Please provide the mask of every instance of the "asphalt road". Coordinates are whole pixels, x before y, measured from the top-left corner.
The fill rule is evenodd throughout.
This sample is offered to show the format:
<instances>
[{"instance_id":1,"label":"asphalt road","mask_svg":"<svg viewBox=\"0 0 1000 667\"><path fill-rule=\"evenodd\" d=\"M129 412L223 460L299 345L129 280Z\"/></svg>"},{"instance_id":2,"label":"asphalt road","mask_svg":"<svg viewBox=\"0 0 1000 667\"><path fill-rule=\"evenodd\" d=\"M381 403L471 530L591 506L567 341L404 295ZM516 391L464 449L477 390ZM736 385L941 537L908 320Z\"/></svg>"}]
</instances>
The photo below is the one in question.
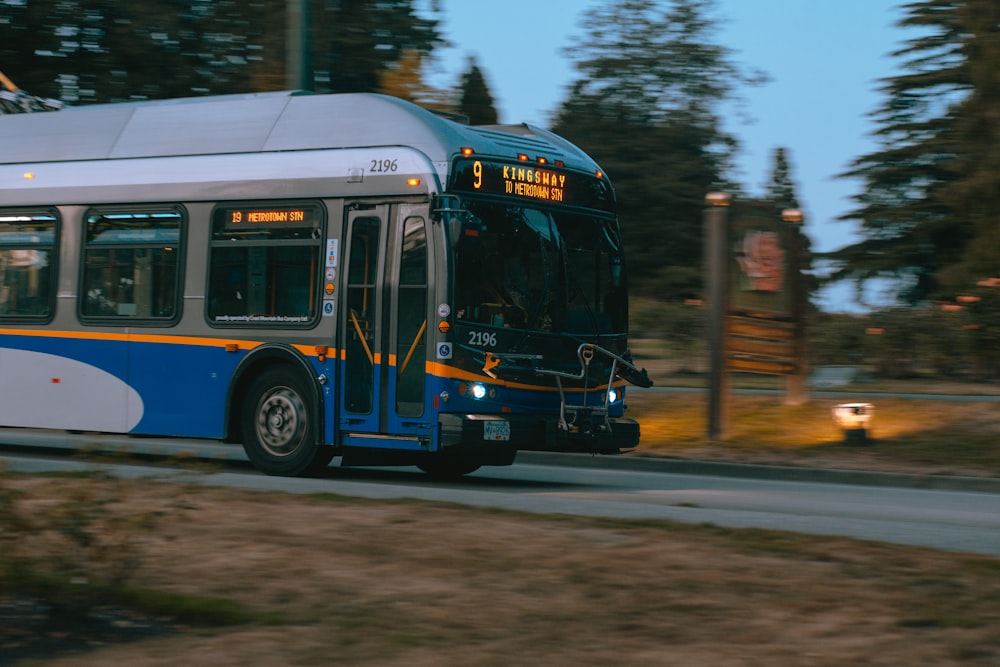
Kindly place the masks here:
<instances>
[{"instance_id":1,"label":"asphalt road","mask_svg":"<svg viewBox=\"0 0 1000 667\"><path fill-rule=\"evenodd\" d=\"M413 498L529 512L608 517L660 519L734 527L754 527L823 535L840 535L886 542L1000 556L1000 482L993 480L950 480L946 488L925 488L930 480L896 475L843 475L836 472L753 466L674 465L632 459L524 454L513 467L484 469L451 483L435 482L413 468L331 468L325 477L309 479L267 477L242 464L245 460L239 447L196 445L184 448L200 457L225 459L231 463L217 472L190 472L181 467L83 462L49 449L65 435L37 433L33 446L0 452L0 464L13 471L36 472L104 467L123 477L153 477L218 486L297 493L335 493L351 496L388 499ZM163 449L161 441L130 440L130 451ZM0 442L10 443L13 435L0 431Z\"/></svg>"}]
</instances>

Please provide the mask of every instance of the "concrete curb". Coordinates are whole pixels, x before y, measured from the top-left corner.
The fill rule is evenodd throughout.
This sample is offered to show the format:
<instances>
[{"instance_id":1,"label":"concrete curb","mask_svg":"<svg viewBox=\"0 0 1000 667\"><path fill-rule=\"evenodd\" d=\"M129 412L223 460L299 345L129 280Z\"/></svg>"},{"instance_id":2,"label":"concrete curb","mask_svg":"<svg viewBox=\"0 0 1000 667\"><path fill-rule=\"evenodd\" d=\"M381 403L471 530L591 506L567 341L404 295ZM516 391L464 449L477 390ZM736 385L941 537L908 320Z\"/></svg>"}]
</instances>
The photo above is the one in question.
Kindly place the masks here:
<instances>
[{"instance_id":1,"label":"concrete curb","mask_svg":"<svg viewBox=\"0 0 1000 667\"><path fill-rule=\"evenodd\" d=\"M660 473L773 480L783 481L959 491L1000 494L1000 478L894 473L875 471L812 468L796 466L746 464L632 455L606 456L520 451L516 458L517 463ZM69 450L84 448L105 452L119 452L156 456L185 456L197 459L249 463L239 445L216 445L200 441L187 441L102 435L85 436L69 440L63 432L48 432L29 429L0 429L0 442L29 451L33 448L43 448Z\"/></svg>"},{"instance_id":2,"label":"concrete curb","mask_svg":"<svg viewBox=\"0 0 1000 667\"><path fill-rule=\"evenodd\" d=\"M828 469L773 465L744 464L650 457L626 456L594 456L586 454L572 454L520 451L517 456L518 463L646 472L759 479L799 482L928 489L1000 494L1000 479L995 478L942 475L926 475L857 470Z\"/></svg>"}]
</instances>

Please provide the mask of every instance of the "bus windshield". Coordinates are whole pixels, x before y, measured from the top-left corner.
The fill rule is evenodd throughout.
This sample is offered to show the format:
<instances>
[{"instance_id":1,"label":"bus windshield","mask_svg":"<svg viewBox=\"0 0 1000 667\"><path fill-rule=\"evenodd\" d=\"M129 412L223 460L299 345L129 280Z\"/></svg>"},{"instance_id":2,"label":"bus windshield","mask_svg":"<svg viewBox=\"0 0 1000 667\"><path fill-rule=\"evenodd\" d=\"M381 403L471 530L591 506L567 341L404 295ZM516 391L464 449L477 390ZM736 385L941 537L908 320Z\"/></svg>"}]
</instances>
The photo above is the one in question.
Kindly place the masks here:
<instances>
[{"instance_id":1,"label":"bus windshield","mask_svg":"<svg viewBox=\"0 0 1000 667\"><path fill-rule=\"evenodd\" d=\"M588 335L627 332L627 299L621 240L615 220L583 215L483 202L466 202L455 250L455 291L456 317L457 321L496 327Z\"/></svg>"}]
</instances>

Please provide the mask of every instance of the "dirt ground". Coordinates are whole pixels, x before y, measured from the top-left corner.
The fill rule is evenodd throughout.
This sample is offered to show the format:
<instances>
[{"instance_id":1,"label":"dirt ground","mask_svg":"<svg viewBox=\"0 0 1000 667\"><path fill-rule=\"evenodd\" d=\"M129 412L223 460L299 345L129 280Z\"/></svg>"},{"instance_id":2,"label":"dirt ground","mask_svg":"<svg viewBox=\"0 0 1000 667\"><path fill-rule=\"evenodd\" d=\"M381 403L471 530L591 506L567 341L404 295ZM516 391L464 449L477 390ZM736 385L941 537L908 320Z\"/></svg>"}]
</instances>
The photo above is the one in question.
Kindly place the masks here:
<instances>
[{"instance_id":1,"label":"dirt ground","mask_svg":"<svg viewBox=\"0 0 1000 667\"><path fill-rule=\"evenodd\" d=\"M20 491L20 506L34 512L76 488L114 484L103 518L113 533L117 517L154 517L129 538L137 567L130 583L147 589L229 600L258 615L254 623L216 628L174 623L170 618L117 619L120 628L147 624L131 637L78 639L77 652L55 655L22 649L45 642L44 633L28 637L0 624L0 664L43 664L47 666L105 665L215 667L261 665L636 665L1000 665L1000 560L855 541L664 523L531 516L418 502L379 502L333 497L306 497L150 483L79 479L10 477L6 484ZM60 629L47 639L71 639L75 635Z\"/></svg>"}]
</instances>

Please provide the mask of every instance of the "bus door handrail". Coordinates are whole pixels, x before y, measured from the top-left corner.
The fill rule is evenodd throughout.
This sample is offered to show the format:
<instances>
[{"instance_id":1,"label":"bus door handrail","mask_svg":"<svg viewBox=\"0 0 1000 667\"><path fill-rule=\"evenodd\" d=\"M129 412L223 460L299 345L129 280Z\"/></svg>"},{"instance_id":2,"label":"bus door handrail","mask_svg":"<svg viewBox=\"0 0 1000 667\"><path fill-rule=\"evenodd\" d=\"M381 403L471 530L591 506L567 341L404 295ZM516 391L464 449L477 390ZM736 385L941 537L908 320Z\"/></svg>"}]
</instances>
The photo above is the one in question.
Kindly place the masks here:
<instances>
[{"instance_id":1,"label":"bus door handrail","mask_svg":"<svg viewBox=\"0 0 1000 667\"><path fill-rule=\"evenodd\" d=\"M402 375L405 371L417 346L422 338L426 330L427 321L425 318L409 349L399 370L399 374Z\"/></svg>"},{"instance_id":2,"label":"bus door handrail","mask_svg":"<svg viewBox=\"0 0 1000 667\"><path fill-rule=\"evenodd\" d=\"M355 310L351 307L350 312L351 320L358 335L371 365L374 367L374 356L369 346L365 335L356 316Z\"/></svg>"}]
</instances>

